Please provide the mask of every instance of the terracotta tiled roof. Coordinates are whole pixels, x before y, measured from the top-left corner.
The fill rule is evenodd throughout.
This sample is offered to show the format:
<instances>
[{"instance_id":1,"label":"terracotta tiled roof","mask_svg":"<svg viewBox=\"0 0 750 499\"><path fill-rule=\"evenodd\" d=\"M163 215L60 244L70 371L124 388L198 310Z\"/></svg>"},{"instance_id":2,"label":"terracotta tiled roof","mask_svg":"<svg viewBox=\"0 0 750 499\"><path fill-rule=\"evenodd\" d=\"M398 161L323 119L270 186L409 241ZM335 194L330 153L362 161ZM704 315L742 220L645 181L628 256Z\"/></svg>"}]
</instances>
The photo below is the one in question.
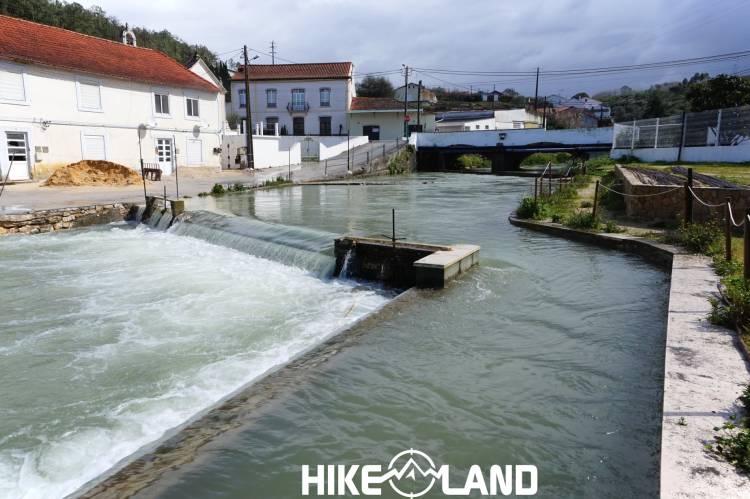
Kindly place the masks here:
<instances>
[{"instance_id":1,"label":"terracotta tiled roof","mask_svg":"<svg viewBox=\"0 0 750 499\"><path fill-rule=\"evenodd\" d=\"M351 105L351 110L354 111L379 110L399 110L403 111L404 107L404 103L395 99L386 97L353 97Z\"/></svg>"},{"instance_id":2,"label":"terracotta tiled roof","mask_svg":"<svg viewBox=\"0 0 750 499\"><path fill-rule=\"evenodd\" d=\"M210 92L221 92L219 88L205 80L163 53L151 49L129 46L122 43L86 35L63 29L0 15L0 60L42 65L67 70L141 82L202 90Z\"/></svg>"},{"instance_id":3,"label":"terracotta tiled roof","mask_svg":"<svg viewBox=\"0 0 750 499\"><path fill-rule=\"evenodd\" d=\"M351 77L353 63L349 62L332 62L330 63L279 64L270 65L258 64L250 64L249 77L250 81L279 80L335 79L347 79ZM233 80L244 80L244 69L241 65L233 76Z\"/></svg>"}]
</instances>

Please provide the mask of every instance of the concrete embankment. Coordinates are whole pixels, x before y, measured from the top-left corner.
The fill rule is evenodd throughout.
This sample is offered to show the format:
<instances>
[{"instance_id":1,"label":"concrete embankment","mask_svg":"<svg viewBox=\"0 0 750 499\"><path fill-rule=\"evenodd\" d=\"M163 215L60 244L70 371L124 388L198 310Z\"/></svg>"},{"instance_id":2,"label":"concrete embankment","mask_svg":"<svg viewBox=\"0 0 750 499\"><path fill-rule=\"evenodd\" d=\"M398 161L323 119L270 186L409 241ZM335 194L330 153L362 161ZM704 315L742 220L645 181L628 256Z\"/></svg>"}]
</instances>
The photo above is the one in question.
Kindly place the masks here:
<instances>
[{"instance_id":1,"label":"concrete embankment","mask_svg":"<svg viewBox=\"0 0 750 499\"><path fill-rule=\"evenodd\" d=\"M750 380L747 361L739 347L740 341L736 332L710 323L706 318L711 308L710 299L715 297L719 280L708 257L687 254L675 247L624 234L601 234L571 229L558 224L525 220L510 216L513 225L604 247L637 254L670 272L671 278L665 346L665 355L660 474L660 497L665 498L732 498L749 497L750 478L738 472L731 464L717 459L706 451L704 445L713 442L714 428L720 427L738 411L737 399Z\"/></svg>"},{"instance_id":2,"label":"concrete embankment","mask_svg":"<svg viewBox=\"0 0 750 499\"><path fill-rule=\"evenodd\" d=\"M16 214L0 214L0 235L15 234L36 234L89 226L99 224L103 224L125 220L131 205L119 203L114 204L97 205L33 211Z\"/></svg>"}]
</instances>

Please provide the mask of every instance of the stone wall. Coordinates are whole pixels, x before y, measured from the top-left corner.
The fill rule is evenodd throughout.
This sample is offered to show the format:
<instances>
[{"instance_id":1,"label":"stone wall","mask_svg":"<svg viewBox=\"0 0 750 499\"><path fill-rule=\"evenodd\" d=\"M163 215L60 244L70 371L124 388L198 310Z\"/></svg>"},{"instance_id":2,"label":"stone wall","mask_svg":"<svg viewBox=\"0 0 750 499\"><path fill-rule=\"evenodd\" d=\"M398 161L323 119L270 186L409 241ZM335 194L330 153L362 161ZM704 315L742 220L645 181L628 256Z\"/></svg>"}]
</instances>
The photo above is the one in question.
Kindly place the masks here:
<instances>
[{"instance_id":1,"label":"stone wall","mask_svg":"<svg viewBox=\"0 0 750 499\"><path fill-rule=\"evenodd\" d=\"M615 170L618 180L622 182L622 190L625 194L644 197L625 197L626 216L637 219L658 220L676 220L683 219L685 215L686 196L684 187L676 185L645 184L638 180L629 170L618 165ZM730 198L734 217L739 220L750 205L750 189L736 189L694 186L693 190L698 197L707 204L720 204L725 202L726 198ZM710 208L693 199L693 221L703 221L713 218L723 218L724 208Z\"/></svg>"},{"instance_id":2,"label":"stone wall","mask_svg":"<svg viewBox=\"0 0 750 499\"><path fill-rule=\"evenodd\" d=\"M129 204L117 204L95 205L57 209L41 210L17 214L0 214L0 235L15 234L33 234L50 232L107 223L124 220L130 208Z\"/></svg>"}]
</instances>

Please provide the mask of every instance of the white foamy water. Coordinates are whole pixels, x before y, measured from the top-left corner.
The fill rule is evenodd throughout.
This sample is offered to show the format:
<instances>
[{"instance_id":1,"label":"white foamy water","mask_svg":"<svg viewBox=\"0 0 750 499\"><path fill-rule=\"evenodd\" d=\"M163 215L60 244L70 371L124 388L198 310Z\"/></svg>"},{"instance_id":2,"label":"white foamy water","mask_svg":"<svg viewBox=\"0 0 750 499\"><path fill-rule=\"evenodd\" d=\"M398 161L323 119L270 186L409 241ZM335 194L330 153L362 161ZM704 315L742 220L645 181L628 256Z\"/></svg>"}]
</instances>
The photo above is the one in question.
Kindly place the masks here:
<instances>
[{"instance_id":1,"label":"white foamy water","mask_svg":"<svg viewBox=\"0 0 750 499\"><path fill-rule=\"evenodd\" d=\"M0 497L45 498L65 496L224 397L385 303L388 297L346 282L320 280L308 272L195 239L143 228L111 227L64 234L4 238L0 243L0 402Z\"/></svg>"}]
</instances>

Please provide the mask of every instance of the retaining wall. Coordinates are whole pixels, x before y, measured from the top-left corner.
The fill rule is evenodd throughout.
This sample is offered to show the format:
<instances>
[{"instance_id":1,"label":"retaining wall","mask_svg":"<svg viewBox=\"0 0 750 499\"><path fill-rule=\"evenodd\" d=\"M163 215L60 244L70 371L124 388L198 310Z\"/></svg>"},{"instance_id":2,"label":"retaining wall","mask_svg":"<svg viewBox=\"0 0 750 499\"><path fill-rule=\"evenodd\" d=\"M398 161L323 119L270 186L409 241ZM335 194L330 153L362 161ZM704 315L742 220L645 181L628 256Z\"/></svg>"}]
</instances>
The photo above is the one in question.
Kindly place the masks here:
<instances>
[{"instance_id":1,"label":"retaining wall","mask_svg":"<svg viewBox=\"0 0 750 499\"><path fill-rule=\"evenodd\" d=\"M42 233L121 221L125 219L130 209L130 204L119 204L95 205L68 208L32 211L20 214L0 214L0 235L17 234L33 234Z\"/></svg>"},{"instance_id":2,"label":"retaining wall","mask_svg":"<svg viewBox=\"0 0 750 499\"><path fill-rule=\"evenodd\" d=\"M666 220L685 219L685 201L686 197L684 188L678 184L668 185L646 184L637 179L629 169L617 166L615 170L616 177L622 182L622 192L631 196L644 196L642 197L624 197L627 217L655 220L654 219ZM735 219L739 219L750 205L750 189L736 189L694 186L693 190L697 196L707 204L723 204L728 196L730 199ZM712 218L723 217L723 208L710 208L693 199L693 219L697 221L704 221Z\"/></svg>"}]
</instances>

